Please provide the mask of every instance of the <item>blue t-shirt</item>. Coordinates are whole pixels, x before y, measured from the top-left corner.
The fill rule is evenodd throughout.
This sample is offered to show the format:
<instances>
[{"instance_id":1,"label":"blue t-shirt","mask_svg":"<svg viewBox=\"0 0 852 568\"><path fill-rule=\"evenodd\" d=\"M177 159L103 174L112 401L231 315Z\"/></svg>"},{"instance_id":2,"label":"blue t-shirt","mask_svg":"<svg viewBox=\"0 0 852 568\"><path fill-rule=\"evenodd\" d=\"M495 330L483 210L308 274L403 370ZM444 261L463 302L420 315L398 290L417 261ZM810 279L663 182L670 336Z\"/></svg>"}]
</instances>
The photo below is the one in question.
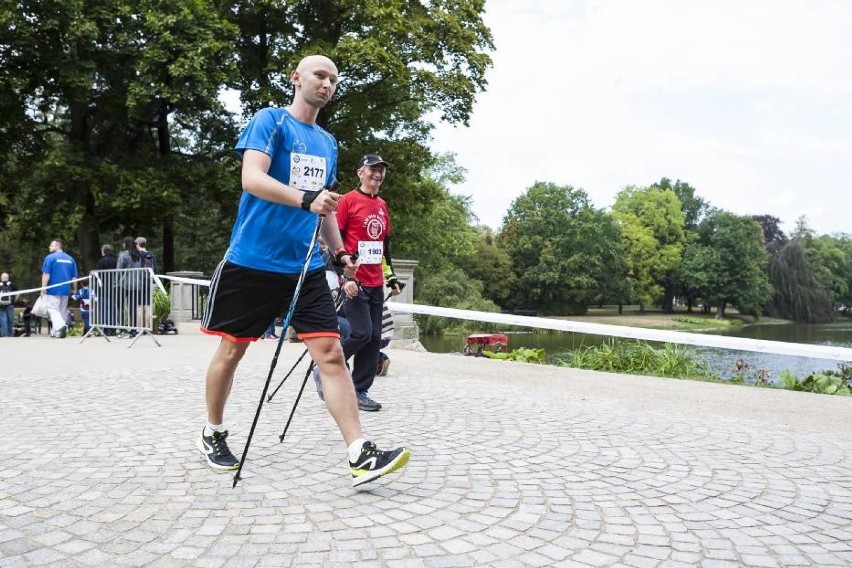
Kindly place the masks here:
<instances>
[{"instance_id":1,"label":"blue t-shirt","mask_svg":"<svg viewBox=\"0 0 852 568\"><path fill-rule=\"evenodd\" d=\"M235 148L240 155L249 149L263 152L270 156L271 162L268 174L280 182L303 190L322 189L336 176L337 156L337 141L320 126L299 122L284 108L265 108L257 113L243 130ZM318 216L298 208L270 202L259 198L243 190L237 216L231 235L230 246L224 258L232 263L249 268L287 274L299 273L305 260ZM320 268L324 265L317 245L308 266L309 271Z\"/></svg>"},{"instance_id":2,"label":"blue t-shirt","mask_svg":"<svg viewBox=\"0 0 852 568\"><path fill-rule=\"evenodd\" d=\"M55 284L72 280L77 277L77 269L76 264L72 257L63 251L57 251L47 255L44 260L41 272L49 274L48 286ZM71 283L53 288L49 288L46 293L50 295L61 296L70 295L71 289Z\"/></svg>"}]
</instances>

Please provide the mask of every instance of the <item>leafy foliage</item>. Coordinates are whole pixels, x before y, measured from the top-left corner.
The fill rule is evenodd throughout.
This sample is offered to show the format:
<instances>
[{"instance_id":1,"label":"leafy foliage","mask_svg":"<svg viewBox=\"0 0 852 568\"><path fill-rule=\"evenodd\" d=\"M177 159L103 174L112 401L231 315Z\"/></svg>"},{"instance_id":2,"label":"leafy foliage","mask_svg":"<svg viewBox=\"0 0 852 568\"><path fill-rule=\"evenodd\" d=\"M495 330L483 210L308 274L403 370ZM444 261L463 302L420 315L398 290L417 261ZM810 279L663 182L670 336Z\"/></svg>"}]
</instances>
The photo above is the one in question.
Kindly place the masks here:
<instances>
[{"instance_id":1,"label":"leafy foliage","mask_svg":"<svg viewBox=\"0 0 852 568\"><path fill-rule=\"evenodd\" d=\"M535 363L544 363L546 360L546 354L544 349L534 349L521 347L506 353L499 353L483 350L482 355L492 359L501 360Z\"/></svg>"},{"instance_id":2,"label":"leafy foliage","mask_svg":"<svg viewBox=\"0 0 852 568\"><path fill-rule=\"evenodd\" d=\"M793 240L784 246L773 258L769 268L769 273L774 290L770 312L792 320L798 323L816 323L832 321L831 299L814 275L803 248L798 240Z\"/></svg>"},{"instance_id":3,"label":"leafy foliage","mask_svg":"<svg viewBox=\"0 0 852 568\"><path fill-rule=\"evenodd\" d=\"M155 320L155 327L161 323L166 321L170 315L171 305L169 295L163 292L157 287L155 286L152 291L153 303L153 313Z\"/></svg>"},{"instance_id":4,"label":"leafy foliage","mask_svg":"<svg viewBox=\"0 0 852 568\"><path fill-rule=\"evenodd\" d=\"M165 269L208 269L224 251L239 192L238 160L231 150L239 128L218 98L223 89L237 90L247 115L272 103L285 104L290 100L289 72L306 53L323 53L335 59L342 76L338 95L319 118L339 139L344 186L354 187L355 158L366 151L379 152L394 165L386 193L400 228L443 206L451 220L462 203L454 202L422 176L435 161L427 145L431 124L425 116L439 110L447 123L467 124L475 96L486 87L485 72L490 66L491 35L481 18L485 0L439 0L425 4L399 1L283 0L255 3L214 2L210 0L107 0L103 2L18 2L0 10L0 144L7 158L0 167L0 235L16 254L15 274L28 272L50 238L62 237L85 271L96 262L100 243L129 235L147 234ZM406 238L417 239L400 230L398 243L404 251ZM475 239L472 234L460 247L470 249Z\"/></svg>"},{"instance_id":5,"label":"leafy foliage","mask_svg":"<svg viewBox=\"0 0 852 568\"><path fill-rule=\"evenodd\" d=\"M646 342L638 341L624 341L613 338L599 345L573 351L560 360L561 364L577 368L620 373L655 375L664 377L687 378L706 380L717 380L716 376L711 373L704 362L693 359L688 349L674 344L666 344L660 349L656 349Z\"/></svg>"},{"instance_id":6,"label":"leafy foliage","mask_svg":"<svg viewBox=\"0 0 852 568\"><path fill-rule=\"evenodd\" d=\"M700 298L708 299L712 296L713 286L716 281L717 275L721 273L721 261L718 252L713 248L695 241L686 245L682 258L681 263L671 276L674 288L686 303L688 308L688 312L692 312L693 305Z\"/></svg>"},{"instance_id":7,"label":"leafy foliage","mask_svg":"<svg viewBox=\"0 0 852 568\"><path fill-rule=\"evenodd\" d=\"M852 380L847 376L828 372L824 373L814 373L808 376L804 379L800 379L789 371L783 371L780 375L779 379L785 387L790 390L809 392L823 394L827 394L848 395L852 394Z\"/></svg>"},{"instance_id":8,"label":"leafy foliage","mask_svg":"<svg viewBox=\"0 0 852 568\"><path fill-rule=\"evenodd\" d=\"M772 289L767 275L768 255L763 245L763 233L759 223L748 217L738 216L722 211L718 211L704 222L701 228L702 242L713 249L718 254L719 270L710 286L711 291L709 299L719 306L717 317L723 317L726 304L731 303L742 313L757 317L761 313L763 305L770 295Z\"/></svg>"},{"instance_id":9,"label":"leafy foliage","mask_svg":"<svg viewBox=\"0 0 852 568\"><path fill-rule=\"evenodd\" d=\"M505 246L518 277L517 289L513 296L513 306L517 308L536 309L546 313L577 313L585 310L585 306L599 297L612 274L621 274L621 258L618 231L610 216L592 206L585 191L568 186L538 182L513 202L504 220L500 241Z\"/></svg>"},{"instance_id":10,"label":"leafy foliage","mask_svg":"<svg viewBox=\"0 0 852 568\"><path fill-rule=\"evenodd\" d=\"M627 276L631 281L635 299L643 304L652 302L661 298L666 285L679 265L685 240L684 221L681 202L672 190L628 186L619 193L613 206L613 216L621 225L627 268Z\"/></svg>"},{"instance_id":11,"label":"leafy foliage","mask_svg":"<svg viewBox=\"0 0 852 568\"><path fill-rule=\"evenodd\" d=\"M470 258L464 259L463 267L469 276L478 280L484 284L484 295L490 300L505 309L511 308L511 295L516 287L518 279L514 271L511 259L506 249L501 245L496 237L487 229L482 229L478 236L474 253Z\"/></svg>"},{"instance_id":12,"label":"leafy foliage","mask_svg":"<svg viewBox=\"0 0 852 568\"><path fill-rule=\"evenodd\" d=\"M436 306L490 312L496 312L500 309L492 302L484 298L482 292L483 286L480 281L469 278L460 268L445 268L432 273L428 273L422 277L417 296L418 303ZM415 315L421 334L436 335L443 333L469 333L475 331L492 331L493 325L442 317Z\"/></svg>"}]
</instances>

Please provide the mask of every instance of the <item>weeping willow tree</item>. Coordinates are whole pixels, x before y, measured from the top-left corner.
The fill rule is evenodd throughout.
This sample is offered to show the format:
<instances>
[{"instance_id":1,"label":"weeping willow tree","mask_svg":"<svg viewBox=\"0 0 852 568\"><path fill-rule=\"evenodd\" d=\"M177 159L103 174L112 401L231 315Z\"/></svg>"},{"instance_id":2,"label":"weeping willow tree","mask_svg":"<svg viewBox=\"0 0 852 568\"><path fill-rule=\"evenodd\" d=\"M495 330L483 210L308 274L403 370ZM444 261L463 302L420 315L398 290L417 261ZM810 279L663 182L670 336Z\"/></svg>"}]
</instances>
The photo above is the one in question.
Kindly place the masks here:
<instances>
[{"instance_id":1,"label":"weeping willow tree","mask_svg":"<svg viewBox=\"0 0 852 568\"><path fill-rule=\"evenodd\" d=\"M824 323L832 321L832 303L830 295L816 278L806 256L805 251L799 242L795 240L788 243L774 255L769 268L769 274L775 291L770 309L776 315L801 323Z\"/></svg>"}]
</instances>

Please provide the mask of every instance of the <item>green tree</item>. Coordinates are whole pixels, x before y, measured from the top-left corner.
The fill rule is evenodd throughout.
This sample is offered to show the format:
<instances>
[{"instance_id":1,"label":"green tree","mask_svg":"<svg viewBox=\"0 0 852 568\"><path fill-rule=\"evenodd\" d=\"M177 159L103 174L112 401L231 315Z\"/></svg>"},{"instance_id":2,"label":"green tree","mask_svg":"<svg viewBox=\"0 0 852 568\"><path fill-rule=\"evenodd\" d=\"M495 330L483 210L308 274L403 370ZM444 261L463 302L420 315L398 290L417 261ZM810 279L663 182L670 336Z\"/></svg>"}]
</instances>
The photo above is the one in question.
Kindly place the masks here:
<instances>
[{"instance_id":1,"label":"green tree","mask_svg":"<svg viewBox=\"0 0 852 568\"><path fill-rule=\"evenodd\" d=\"M769 313L793 320L797 323L824 323L832 320L831 297L815 276L805 251L800 240L794 238L780 249L773 257L768 271L774 290Z\"/></svg>"},{"instance_id":2,"label":"green tree","mask_svg":"<svg viewBox=\"0 0 852 568\"><path fill-rule=\"evenodd\" d=\"M663 177L660 181L651 185L651 188L663 190L671 190L678 198L681 204L681 209L683 214L684 228L688 231L696 231L701 222L713 211L712 206L702 198L696 194L696 189L686 182L678 180L673 184L669 178Z\"/></svg>"},{"instance_id":3,"label":"green tree","mask_svg":"<svg viewBox=\"0 0 852 568\"><path fill-rule=\"evenodd\" d=\"M470 277L478 280L483 283L485 297L503 308L509 309L511 296L516 287L517 277L514 272L511 259L506 249L500 244L496 235L486 228L481 228L478 237L474 254L464 262L463 268Z\"/></svg>"},{"instance_id":4,"label":"green tree","mask_svg":"<svg viewBox=\"0 0 852 568\"><path fill-rule=\"evenodd\" d=\"M802 246L814 276L831 300L832 308L837 307L841 299L849 293L849 268L843 245L839 239L828 235L817 236L815 232L809 228L805 217L800 217L797 222L797 226L792 236Z\"/></svg>"},{"instance_id":5,"label":"green tree","mask_svg":"<svg viewBox=\"0 0 852 568\"><path fill-rule=\"evenodd\" d=\"M456 165L452 154L444 154L432 159L422 175L421 187L424 193L433 196L420 205L418 217L412 217L411 210L401 207L398 213L399 196L390 192L386 199L391 210L392 229L392 255L401 258L415 258L419 261L418 274L435 271L465 263L468 258L475 254L477 234L472 225L473 217L469 197L451 193L451 186L464 181L464 170ZM388 185L395 184L395 173L389 169Z\"/></svg>"},{"instance_id":6,"label":"green tree","mask_svg":"<svg viewBox=\"0 0 852 568\"><path fill-rule=\"evenodd\" d=\"M438 110L449 123L466 124L475 98L485 87L492 39L481 18L485 0L428 2L324 0L274 0L258 3L224 3L207 0L126 0L51 2L25 1L0 9L0 79L0 132L15 139L2 141L9 157L2 166L0 188L1 229L13 235L18 249L37 246L39 250L55 235L69 241L69 250L80 255L84 271L96 260L99 241L130 234L162 232L162 255L166 270L180 262L206 258L213 247L223 249L221 237L206 238L231 220L239 191L238 163L230 150L236 137L236 124L220 105L218 95L225 88L237 89L247 113L273 103L286 104L290 99L289 72L307 53L324 53L336 60L343 79L334 101L320 114L320 124L329 128L341 142L341 171L345 187L355 187L355 158L366 151L379 152L393 164L393 182L385 191L400 221L419 219L433 210L432 201L450 207L439 189L422 178L434 160L427 145L432 124L425 117ZM178 250L200 240L208 246L200 254ZM213 216L206 228L193 222L199 212Z\"/></svg>"},{"instance_id":7,"label":"green tree","mask_svg":"<svg viewBox=\"0 0 852 568\"><path fill-rule=\"evenodd\" d=\"M845 234L836 234L834 236L837 245L843 252L845 259L845 264L846 268L845 279L846 284L845 289L845 293L841 293L836 299L836 304L842 307L844 315L848 313L849 309L852 308L852 236Z\"/></svg>"},{"instance_id":8,"label":"green tree","mask_svg":"<svg viewBox=\"0 0 852 568\"><path fill-rule=\"evenodd\" d=\"M703 242L712 248L718 256L720 268L711 286L711 293L708 299L717 305L717 318L724 317L726 306L730 304L736 307L741 313L759 317L762 308L772 291L768 278L768 255L763 245L763 232L760 224L749 217L737 216L724 211L718 211L702 224L701 231Z\"/></svg>"},{"instance_id":9,"label":"green tree","mask_svg":"<svg viewBox=\"0 0 852 568\"><path fill-rule=\"evenodd\" d=\"M435 306L489 312L496 312L500 310L497 305L483 297L483 285L480 281L470 278L459 268L445 266L433 272L424 274L419 281L417 303ZM433 316L416 315L415 319L421 332L427 335L436 335L444 333L462 333L476 331L490 331L494 325L480 322Z\"/></svg>"},{"instance_id":10,"label":"green tree","mask_svg":"<svg viewBox=\"0 0 852 568\"><path fill-rule=\"evenodd\" d=\"M786 245L788 241L787 237L780 227L782 221L778 218L770 215L759 215L751 217L760 224L763 231L764 239L764 245L770 254L774 254Z\"/></svg>"},{"instance_id":11,"label":"green tree","mask_svg":"<svg viewBox=\"0 0 852 568\"><path fill-rule=\"evenodd\" d=\"M27 153L17 153L14 182L3 189L14 195L6 225L23 241L42 244L53 235L64 237L86 271L97 260L101 235L163 231L165 269L174 265L170 219L182 203L182 195L207 187L197 177L204 155L186 156L172 149L173 130L187 127L188 138L209 139L211 131L198 127L212 122L201 117L219 114L217 124L226 119L218 101L219 88L228 77L233 29L220 17L214 3L203 0L183 0L176 2L131 2L116 0L105 2L19 2L10 23L15 44L5 55L17 82L19 114L35 118L28 133ZM200 175L213 181L222 169L218 165ZM30 226L40 227L36 236L26 231Z\"/></svg>"},{"instance_id":12,"label":"green tree","mask_svg":"<svg viewBox=\"0 0 852 568\"><path fill-rule=\"evenodd\" d=\"M584 190L550 183L537 182L521 196L514 200L504 220L500 238L511 258L518 280L518 287L514 295L513 307L521 309L535 309L547 314L566 314L583 312L589 303L599 298L609 274L621 272L621 245L617 238L618 232L610 215L594 208Z\"/></svg>"},{"instance_id":13,"label":"green tree","mask_svg":"<svg viewBox=\"0 0 852 568\"><path fill-rule=\"evenodd\" d=\"M675 288L686 303L688 313L692 313L693 307L698 299L706 299L711 297L714 283L717 275L721 273L721 261L718 253L712 248L696 242L686 244L682 257L681 263L672 275Z\"/></svg>"},{"instance_id":14,"label":"green tree","mask_svg":"<svg viewBox=\"0 0 852 568\"><path fill-rule=\"evenodd\" d=\"M612 209L614 218L621 224L628 276L632 280L636 298L640 303L640 310L644 310L645 304L665 297L667 301L663 303L663 311L673 311L673 275L681 260L681 256L686 240L681 202L673 190L653 188L638 188L629 185L618 194Z\"/></svg>"}]
</instances>

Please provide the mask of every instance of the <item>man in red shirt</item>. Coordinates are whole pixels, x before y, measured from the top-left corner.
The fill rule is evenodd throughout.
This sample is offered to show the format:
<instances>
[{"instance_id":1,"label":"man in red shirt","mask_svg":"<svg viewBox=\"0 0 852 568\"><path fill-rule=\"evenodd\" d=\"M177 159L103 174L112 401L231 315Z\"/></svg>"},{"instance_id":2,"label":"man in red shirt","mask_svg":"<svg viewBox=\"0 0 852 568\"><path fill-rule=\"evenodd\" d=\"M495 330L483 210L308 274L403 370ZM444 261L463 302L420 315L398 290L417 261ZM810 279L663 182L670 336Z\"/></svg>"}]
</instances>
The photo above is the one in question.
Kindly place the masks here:
<instances>
[{"instance_id":1,"label":"man in red shirt","mask_svg":"<svg viewBox=\"0 0 852 568\"><path fill-rule=\"evenodd\" d=\"M391 227L387 203L377 195L386 175L388 164L377 154L367 154L360 160L357 172L360 182L360 187L342 196L338 203L336 215L345 251L358 253L359 266L354 277L344 284L344 291L350 299L344 304L343 309L351 327L350 336L341 343L347 359L354 356L351 372L357 396L359 409L367 411L379 411L381 404L371 399L367 394L376 376L381 339L385 279L382 268L382 257L392 271L387 284L391 289L391 295L398 295L402 290L394 274L388 239Z\"/></svg>"}]
</instances>

